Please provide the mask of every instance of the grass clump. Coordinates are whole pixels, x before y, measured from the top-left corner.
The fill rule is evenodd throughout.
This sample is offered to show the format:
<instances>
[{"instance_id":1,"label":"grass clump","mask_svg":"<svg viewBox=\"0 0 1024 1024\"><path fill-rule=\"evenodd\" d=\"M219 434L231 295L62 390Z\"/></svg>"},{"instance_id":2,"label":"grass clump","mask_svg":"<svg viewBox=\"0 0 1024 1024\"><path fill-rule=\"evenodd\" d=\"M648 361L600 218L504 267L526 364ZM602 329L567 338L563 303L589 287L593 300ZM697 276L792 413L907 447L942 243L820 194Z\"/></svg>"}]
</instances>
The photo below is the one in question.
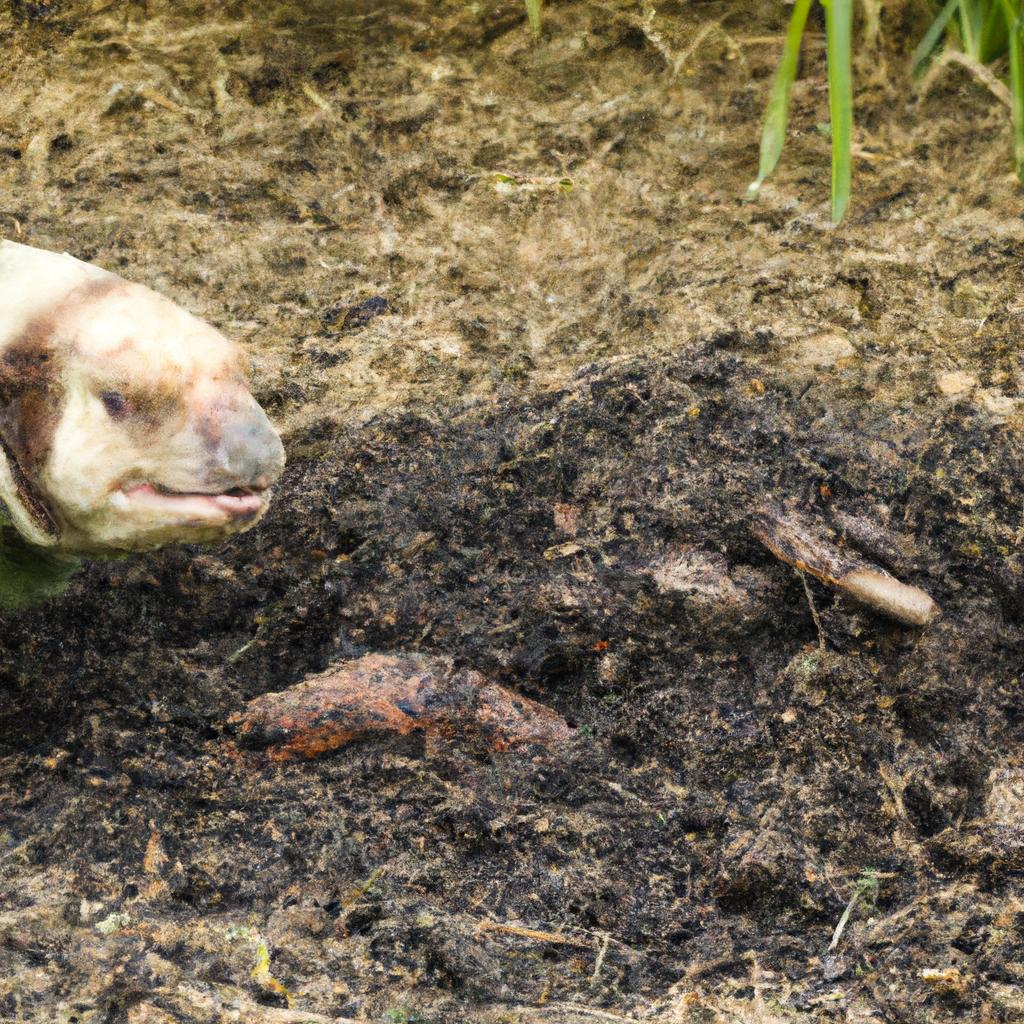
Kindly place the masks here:
<instances>
[{"instance_id":1,"label":"grass clump","mask_svg":"<svg viewBox=\"0 0 1024 1024\"><path fill-rule=\"evenodd\" d=\"M1008 99L1013 121L1014 159L1017 175L1024 181L1024 0L948 0L940 8L912 54L914 77L920 79L931 65L944 40L959 48L947 52L956 57L955 62L980 71L978 76L994 82L989 65L1005 61L1008 69ZM833 223L839 224L847 209L851 193L852 165L853 87L853 7L852 0L819 0L825 16L832 147L831 215ZM795 0L781 58L771 89L762 132L758 176L748 189L748 198L755 198L763 183L779 162L788 125L791 90L798 73L800 48L813 0Z\"/></svg>"},{"instance_id":2,"label":"grass clump","mask_svg":"<svg viewBox=\"0 0 1024 1024\"><path fill-rule=\"evenodd\" d=\"M947 0L915 50L913 70L915 79L920 79L927 70L942 38L952 37L958 42L967 66L982 67L1005 59L1008 64L1008 82L1013 131L1014 164L1018 178L1024 181L1024 2L1020 0Z\"/></svg>"},{"instance_id":3,"label":"grass clump","mask_svg":"<svg viewBox=\"0 0 1024 1024\"><path fill-rule=\"evenodd\" d=\"M832 189L831 211L834 224L842 220L849 202L852 172L852 0L819 0L825 12L826 26L832 149ZM776 167L783 148L788 122L791 89L798 73L800 48L813 0L796 0L790 20L783 55L774 79L762 133L758 176L748 189L748 198L755 198L763 183Z\"/></svg>"}]
</instances>

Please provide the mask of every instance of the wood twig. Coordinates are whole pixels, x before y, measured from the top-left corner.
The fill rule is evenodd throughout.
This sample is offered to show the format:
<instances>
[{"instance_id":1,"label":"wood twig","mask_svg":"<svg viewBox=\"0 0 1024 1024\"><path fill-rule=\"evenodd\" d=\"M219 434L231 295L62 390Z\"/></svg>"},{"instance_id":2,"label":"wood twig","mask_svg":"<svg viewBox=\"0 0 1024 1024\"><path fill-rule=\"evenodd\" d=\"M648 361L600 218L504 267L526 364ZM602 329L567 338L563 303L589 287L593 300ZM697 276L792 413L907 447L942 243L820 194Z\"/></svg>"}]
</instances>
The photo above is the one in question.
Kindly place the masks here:
<instances>
[{"instance_id":1,"label":"wood twig","mask_svg":"<svg viewBox=\"0 0 1024 1024\"><path fill-rule=\"evenodd\" d=\"M753 535L780 560L802 572L806 572L825 584L891 618L910 626L924 627L936 620L942 612L935 601L924 590L900 582L883 569L839 548L832 542L821 536L795 512L771 502L762 506L753 528Z\"/></svg>"},{"instance_id":2,"label":"wood twig","mask_svg":"<svg viewBox=\"0 0 1024 1024\"><path fill-rule=\"evenodd\" d=\"M812 593L806 577L806 573L799 567L795 567L795 571L801 580L809 607L812 618L817 630L819 642L819 648L822 653L827 651L826 637L822 623L814 601Z\"/></svg>"},{"instance_id":3,"label":"wood twig","mask_svg":"<svg viewBox=\"0 0 1024 1024\"><path fill-rule=\"evenodd\" d=\"M574 946L580 948L591 948L592 944L589 940L585 940L558 932L553 932L484 919L478 922L478 930L483 931L493 931L529 939L540 942Z\"/></svg>"},{"instance_id":4,"label":"wood twig","mask_svg":"<svg viewBox=\"0 0 1024 1024\"><path fill-rule=\"evenodd\" d=\"M602 939L595 961L595 966L590 981L591 988L595 987L599 981L601 972L608 950L611 939L610 933L605 933Z\"/></svg>"},{"instance_id":5,"label":"wood twig","mask_svg":"<svg viewBox=\"0 0 1024 1024\"><path fill-rule=\"evenodd\" d=\"M547 1014L556 1013L570 1013L605 1021L614 1022L614 1024L634 1024L636 1018L623 1016L606 1011L574 1003L549 1003L541 1007L531 1008L531 1012Z\"/></svg>"}]
</instances>

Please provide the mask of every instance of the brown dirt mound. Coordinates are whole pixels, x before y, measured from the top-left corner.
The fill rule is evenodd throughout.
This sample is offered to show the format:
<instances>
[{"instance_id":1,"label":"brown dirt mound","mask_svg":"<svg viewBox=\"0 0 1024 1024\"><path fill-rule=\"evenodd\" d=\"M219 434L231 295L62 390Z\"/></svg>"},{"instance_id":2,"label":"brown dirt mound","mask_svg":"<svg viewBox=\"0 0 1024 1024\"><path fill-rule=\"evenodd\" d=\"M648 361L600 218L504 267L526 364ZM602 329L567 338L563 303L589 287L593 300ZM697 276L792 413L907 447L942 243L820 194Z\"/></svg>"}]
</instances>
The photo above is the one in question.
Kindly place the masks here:
<instances>
[{"instance_id":1,"label":"brown dirt mound","mask_svg":"<svg viewBox=\"0 0 1024 1024\"><path fill-rule=\"evenodd\" d=\"M18 912L33 921L43 896L25 892L26 877L42 881L64 924L8 951L15 976L26 974L35 951L74 948L58 973L35 969L43 1001L82 985L97 1005L119 1005L189 984L229 983L252 996L252 948L273 946L273 976L308 1010L352 1015L408 1005L443 1015L472 1004L579 1000L640 1011L674 992L740 993L756 964L781 1004L811 1015L839 1000L921 1020L980 1011L996 986L1014 988L1005 966L1019 950L1012 930L1020 832L985 815L990 774L1004 769L1019 737L1020 577L1002 550L1021 527L1019 503L1000 498L1021 472L1017 439L965 405L939 416L909 407L848 414L788 396L784 380L756 378L743 353L771 342L728 335L680 358L589 370L560 392L433 420L405 415L342 431L322 425L304 439L321 457L294 464L270 519L219 557L174 551L136 564L93 567L61 602L6 621L10 697L3 716L9 853L19 884ZM249 696L295 681L338 657L385 649L454 652L505 685L557 707L581 734L570 751L524 758L457 743L428 754L415 736L346 746L331 760L285 765L226 747L216 725ZM845 511L871 519L904 555L889 566L933 591L946 616L925 631L909 630L816 589L828 650L821 653L801 582L752 536L753 512L764 495L800 494L822 533ZM718 587L673 585L664 564L682 545L717 569ZM835 954L826 947L855 883L872 878L876 903L860 908ZM953 966L971 981L941 992L921 971ZM119 967L100 984L84 937ZM92 919L120 925L101 940Z\"/></svg>"}]
</instances>

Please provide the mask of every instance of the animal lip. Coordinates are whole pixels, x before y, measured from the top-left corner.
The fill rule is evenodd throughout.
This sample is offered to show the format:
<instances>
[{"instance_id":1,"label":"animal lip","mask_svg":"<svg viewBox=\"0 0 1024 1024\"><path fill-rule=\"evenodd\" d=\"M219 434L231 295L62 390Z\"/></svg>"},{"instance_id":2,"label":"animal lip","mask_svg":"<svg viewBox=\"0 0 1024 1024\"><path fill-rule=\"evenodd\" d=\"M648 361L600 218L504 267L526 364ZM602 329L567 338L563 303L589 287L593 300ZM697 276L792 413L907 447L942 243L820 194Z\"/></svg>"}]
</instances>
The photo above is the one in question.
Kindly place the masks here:
<instances>
[{"instance_id":1,"label":"animal lip","mask_svg":"<svg viewBox=\"0 0 1024 1024\"><path fill-rule=\"evenodd\" d=\"M122 501L128 501L133 504L177 512L184 516L205 518L212 514L226 515L231 518L251 518L261 512L269 494L269 488L235 487L222 492L178 491L158 484L143 483L124 487L118 492Z\"/></svg>"}]
</instances>

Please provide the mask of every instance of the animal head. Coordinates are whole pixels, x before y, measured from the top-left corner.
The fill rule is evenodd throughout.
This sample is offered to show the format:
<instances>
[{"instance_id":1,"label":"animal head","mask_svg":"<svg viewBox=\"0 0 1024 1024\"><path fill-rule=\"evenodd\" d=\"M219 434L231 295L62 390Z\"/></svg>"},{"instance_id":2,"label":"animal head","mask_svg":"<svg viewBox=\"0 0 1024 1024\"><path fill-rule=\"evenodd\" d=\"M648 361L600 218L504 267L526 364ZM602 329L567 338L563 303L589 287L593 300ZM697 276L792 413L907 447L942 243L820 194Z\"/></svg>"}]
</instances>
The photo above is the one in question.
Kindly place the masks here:
<instances>
[{"instance_id":1,"label":"animal head","mask_svg":"<svg viewBox=\"0 0 1024 1024\"><path fill-rule=\"evenodd\" d=\"M267 509L271 487L283 471L284 455L280 439L247 387L242 351L215 329L154 292L66 256L0 242L0 493L19 532L31 543L67 552L101 554L150 549L169 542L209 542L251 527Z\"/></svg>"}]
</instances>

